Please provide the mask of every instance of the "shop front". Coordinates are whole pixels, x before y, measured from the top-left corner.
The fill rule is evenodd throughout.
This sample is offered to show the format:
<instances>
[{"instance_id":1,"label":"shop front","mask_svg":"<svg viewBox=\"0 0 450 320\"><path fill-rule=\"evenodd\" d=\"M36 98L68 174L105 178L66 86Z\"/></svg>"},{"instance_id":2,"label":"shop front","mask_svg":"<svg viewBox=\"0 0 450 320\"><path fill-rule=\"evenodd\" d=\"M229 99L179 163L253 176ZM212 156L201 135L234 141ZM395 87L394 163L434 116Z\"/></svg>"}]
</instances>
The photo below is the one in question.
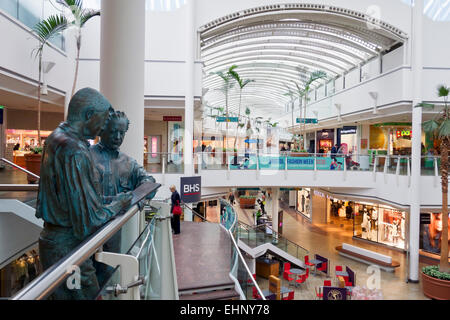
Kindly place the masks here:
<instances>
[{"instance_id":1,"label":"shop front","mask_svg":"<svg viewBox=\"0 0 450 320\"><path fill-rule=\"evenodd\" d=\"M403 250L405 249L406 236L407 216L406 212L400 209L382 204L337 198L314 189L314 196L319 198L326 199L328 204L319 206L314 201L312 213L313 217L312 222L323 223L339 227L340 232L344 235L358 239L362 239Z\"/></svg>"},{"instance_id":2,"label":"shop front","mask_svg":"<svg viewBox=\"0 0 450 320\"><path fill-rule=\"evenodd\" d=\"M334 144L334 129L324 129L322 130L317 132L317 148L316 152L319 153L326 153L330 151Z\"/></svg>"},{"instance_id":3,"label":"shop front","mask_svg":"<svg viewBox=\"0 0 450 320\"><path fill-rule=\"evenodd\" d=\"M422 212L420 215L420 241L419 239L420 247L420 254L425 256L430 257L436 260L440 260L441 250L441 242L443 227L442 220L442 216L443 216L441 212ZM450 230L449 233L450 236Z\"/></svg>"},{"instance_id":4,"label":"shop front","mask_svg":"<svg viewBox=\"0 0 450 320\"><path fill-rule=\"evenodd\" d=\"M369 155L379 154L380 155L411 155L412 133L413 135L411 123L381 123L381 124L370 125L370 136ZM421 141L423 146L431 144L427 140L424 131L421 134Z\"/></svg>"},{"instance_id":5,"label":"shop front","mask_svg":"<svg viewBox=\"0 0 450 320\"><path fill-rule=\"evenodd\" d=\"M343 154L357 154L359 150L358 149L357 131L357 127L355 126L345 126L342 128L338 128L337 131L337 143L340 147L341 150Z\"/></svg>"},{"instance_id":6,"label":"shop front","mask_svg":"<svg viewBox=\"0 0 450 320\"><path fill-rule=\"evenodd\" d=\"M38 130L27 130L11 129L7 129L6 132L7 141L6 139L7 149L13 149L13 162L21 167L25 167L25 154L30 154L32 149L38 146ZM43 144L46 138L51 134L51 131L45 131L41 130L41 140Z\"/></svg>"},{"instance_id":7,"label":"shop front","mask_svg":"<svg viewBox=\"0 0 450 320\"><path fill-rule=\"evenodd\" d=\"M309 219L311 219L312 209L311 193L311 189L309 188L301 188L297 190L296 199L296 208L297 212L298 212L304 216Z\"/></svg>"}]
</instances>

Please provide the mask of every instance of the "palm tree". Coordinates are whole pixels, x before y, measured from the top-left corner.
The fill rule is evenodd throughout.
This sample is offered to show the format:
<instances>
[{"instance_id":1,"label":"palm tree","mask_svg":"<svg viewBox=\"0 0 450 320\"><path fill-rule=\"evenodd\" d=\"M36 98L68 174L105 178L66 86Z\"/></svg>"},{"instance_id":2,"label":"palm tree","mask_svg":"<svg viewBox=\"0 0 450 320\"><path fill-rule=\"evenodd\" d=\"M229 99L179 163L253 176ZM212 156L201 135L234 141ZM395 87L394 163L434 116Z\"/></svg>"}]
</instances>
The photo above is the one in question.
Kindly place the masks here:
<instances>
[{"instance_id":1,"label":"palm tree","mask_svg":"<svg viewBox=\"0 0 450 320\"><path fill-rule=\"evenodd\" d=\"M297 83L294 82L296 85L298 91L298 95L299 99L300 99L304 98L303 109L303 113L305 120L306 118L306 110L308 99L308 95L310 91L311 87L312 84L316 81L321 79L326 78L327 74L323 71L318 70L320 71L315 71L311 73L309 79L307 80L303 89L300 88ZM301 125L300 123L301 129L300 133L302 137L303 137L301 141L301 149L304 149L305 135L306 123L306 119ZM300 119L302 118L301 115L301 105L300 108Z\"/></svg>"},{"instance_id":2,"label":"palm tree","mask_svg":"<svg viewBox=\"0 0 450 320\"><path fill-rule=\"evenodd\" d=\"M96 10L88 9L83 9L83 0L62 0L61 3L62 4L71 11L72 17L70 24L70 26L76 28L76 43L77 51L75 72L74 79L71 96L74 96L78 75L79 63L79 59L81 47L81 37L82 39L81 31L87 21L96 16L100 16L100 11Z\"/></svg>"},{"instance_id":3,"label":"palm tree","mask_svg":"<svg viewBox=\"0 0 450 320\"><path fill-rule=\"evenodd\" d=\"M287 96L291 99L290 100L292 116L292 127L293 129L295 125L294 118L294 105L296 98L296 93L290 89L287 85L285 85L288 91L282 95Z\"/></svg>"},{"instance_id":4,"label":"palm tree","mask_svg":"<svg viewBox=\"0 0 450 320\"><path fill-rule=\"evenodd\" d=\"M448 170L449 162L448 160L450 144L450 111L448 105L448 100L450 92L450 87L443 85L439 85L437 89L437 95L444 99L444 109L434 119L426 121L422 124L423 128L426 133L431 133L441 141L440 147L441 153L441 175L442 197L442 221L441 246L441 253L439 269L442 272L450 273L450 265L448 261L448 182ZM433 104L420 103L417 107L435 108Z\"/></svg>"},{"instance_id":5,"label":"palm tree","mask_svg":"<svg viewBox=\"0 0 450 320\"><path fill-rule=\"evenodd\" d=\"M238 83L240 92L239 95L239 104L238 115L238 119L240 119L241 106L242 96L242 92L245 86L252 82L256 81L255 80L247 79L242 79L236 71L229 69L229 73L234 80ZM236 126L236 135L234 143L234 149L236 149L236 147L238 136L238 131Z\"/></svg>"},{"instance_id":6,"label":"palm tree","mask_svg":"<svg viewBox=\"0 0 450 320\"><path fill-rule=\"evenodd\" d=\"M234 86L234 84L231 80L234 78L231 74L236 67L237 69L237 65L232 65L232 66L227 69L229 70L215 72L214 74L220 77L223 81L223 86L219 90L223 92L225 97L226 119L226 135L225 140L227 140L228 136L228 118L229 116L228 99L230 89ZM226 141L226 146L224 143L224 148L227 148L228 141Z\"/></svg>"},{"instance_id":7,"label":"palm tree","mask_svg":"<svg viewBox=\"0 0 450 320\"><path fill-rule=\"evenodd\" d=\"M32 51L35 52L35 57L37 57L39 61L38 90L38 146L41 146L41 136L40 132L41 124L41 90L42 68L42 59L44 47L48 42L52 38L67 28L68 23L66 17L63 15L51 15L46 19L36 24L33 29L37 35L39 39L39 46Z\"/></svg>"}]
</instances>

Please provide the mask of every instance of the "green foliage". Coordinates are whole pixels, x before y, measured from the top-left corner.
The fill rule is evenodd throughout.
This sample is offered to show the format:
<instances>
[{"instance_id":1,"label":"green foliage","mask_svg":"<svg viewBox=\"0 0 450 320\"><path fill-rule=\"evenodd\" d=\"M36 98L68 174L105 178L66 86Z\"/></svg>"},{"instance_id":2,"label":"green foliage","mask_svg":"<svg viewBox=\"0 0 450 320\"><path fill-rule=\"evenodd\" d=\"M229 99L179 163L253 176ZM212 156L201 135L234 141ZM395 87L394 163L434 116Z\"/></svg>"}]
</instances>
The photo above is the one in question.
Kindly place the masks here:
<instances>
[{"instance_id":1,"label":"green foliage","mask_svg":"<svg viewBox=\"0 0 450 320\"><path fill-rule=\"evenodd\" d=\"M248 117L251 113L251 111L249 107L246 107L245 113Z\"/></svg>"},{"instance_id":2,"label":"green foliage","mask_svg":"<svg viewBox=\"0 0 450 320\"><path fill-rule=\"evenodd\" d=\"M438 97L444 97L444 98L449 96L450 92L450 87L448 87L444 85L439 85L437 89L438 91Z\"/></svg>"},{"instance_id":3,"label":"green foliage","mask_svg":"<svg viewBox=\"0 0 450 320\"><path fill-rule=\"evenodd\" d=\"M422 268L422 272L427 275L431 277L439 279L444 280L450 281L450 274L445 272L440 272L439 270L439 266L427 266Z\"/></svg>"},{"instance_id":4,"label":"green foliage","mask_svg":"<svg viewBox=\"0 0 450 320\"><path fill-rule=\"evenodd\" d=\"M256 196L252 195L246 196L248 195L242 195L238 198L243 199L256 199Z\"/></svg>"},{"instance_id":5,"label":"green foliage","mask_svg":"<svg viewBox=\"0 0 450 320\"><path fill-rule=\"evenodd\" d=\"M39 38L39 46L33 51L36 51L36 57L41 54L45 44L52 38L61 32L68 28L68 21L64 15L52 15L43 20L38 23L34 26L33 30Z\"/></svg>"},{"instance_id":6,"label":"green foliage","mask_svg":"<svg viewBox=\"0 0 450 320\"><path fill-rule=\"evenodd\" d=\"M35 154L42 154L43 150L43 147L41 146L36 146L38 147L30 148L30 152L31 151Z\"/></svg>"},{"instance_id":7,"label":"green foliage","mask_svg":"<svg viewBox=\"0 0 450 320\"><path fill-rule=\"evenodd\" d=\"M445 119L440 125L438 131L438 135L440 138L445 137L450 137L450 119Z\"/></svg>"},{"instance_id":8,"label":"green foliage","mask_svg":"<svg viewBox=\"0 0 450 320\"><path fill-rule=\"evenodd\" d=\"M435 132L439 127L440 126L438 122L434 120L427 120L429 121L425 121L422 125L423 129L426 133L435 133Z\"/></svg>"}]
</instances>

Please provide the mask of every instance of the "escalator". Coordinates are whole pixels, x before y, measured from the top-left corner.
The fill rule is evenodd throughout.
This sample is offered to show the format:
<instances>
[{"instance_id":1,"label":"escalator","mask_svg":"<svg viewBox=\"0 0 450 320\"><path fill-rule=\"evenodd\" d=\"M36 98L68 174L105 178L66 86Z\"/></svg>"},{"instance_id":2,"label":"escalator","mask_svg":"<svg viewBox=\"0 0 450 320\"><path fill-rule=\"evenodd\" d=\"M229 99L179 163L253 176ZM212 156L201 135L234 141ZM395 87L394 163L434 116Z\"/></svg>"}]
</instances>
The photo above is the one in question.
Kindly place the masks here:
<instances>
[{"instance_id":1,"label":"escalator","mask_svg":"<svg viewBox=\"0 0 450 320\"><path fill-rule=\"evenodd\" d=\"M305 268L305 256L308 255L308 251L300 246L288 240L265 225L251 226L241 222L239 222L238 235L238 242L239 248L252 257L255 258L262 256L268 253L301 268Z\"/></svg>"}]
</instances>

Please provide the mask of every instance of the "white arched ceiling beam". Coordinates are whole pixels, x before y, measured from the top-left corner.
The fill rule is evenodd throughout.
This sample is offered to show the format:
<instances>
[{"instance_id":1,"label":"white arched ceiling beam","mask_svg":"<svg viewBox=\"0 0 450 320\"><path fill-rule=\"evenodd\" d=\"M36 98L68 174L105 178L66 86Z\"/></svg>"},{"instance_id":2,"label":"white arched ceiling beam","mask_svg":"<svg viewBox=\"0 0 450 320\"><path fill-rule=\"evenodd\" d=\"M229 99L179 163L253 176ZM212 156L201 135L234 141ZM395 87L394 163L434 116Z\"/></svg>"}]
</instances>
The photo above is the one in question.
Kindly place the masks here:
<instances>
[{"instance_id":1,"label":"white arched ceiling beam","mask_svg":"<svg viewBox=\"0 0 450 320\"><path fill-rule=\"evenodd\" d=\"M361 56L356 54L352 51L345 50L340 46L324 42L312 41L309 39L301 39L299 38L286 40L279 37L277 38L254 39L243 43L228 44L222 48L211 48L211 49L202 51L202 58L207 61L211 55L230 52L239 49L245 49L263 45L269 47L274 46L292 48L293 50L305 48L305 47L312 48L320 51L331 52L357 61L361 61Z\"/></svg>"},{"instance_id":2,"label":"white arched ceiling beam","mask_svg":"<svg viewBox=\"0 0 450 320\"><path fill-rule=\"evenodd\" d=\"M294 44L290 44L283 46L275 44L265 43L260 44L242 47L229 50L222 50L214 54L207 55L205 54L202 58L214 62L215 60L224 59L231 55L236 55L248 53L252 54L256 52L261 53L270 52L274 52L283 53L287 55L295 54L300 53L308 53L340 61L345 64L352 66L356 66L361 61L344 54L341 54L333 50L322 48L319 49L314 47L302 46Z\"/></svg>"},{"instance_id":3,"label":"white arched ceiling beam","mask_svg":"<svg viewBox=\"0 0 450 320\"><path fill-rule=\"evenodd\" d=\"M350 33L349 31L336 28L331 28L327 26L311 23L286 24L280 23L276 23L268 25L261 25L256 27L246 28L240 28L230 33L223 34L219 37L215 37L209 40L203 40L202 45L206 50L211 46L218 46L238 40L243 39L259 38L262 36L271 35L295 35L300 36L305 34L311 37L328 40L333 39L333 42L344 44L358 48L363 51L367 50L370 53L376 51L380 51L389 47L390 42L379 42L375 43L370 41L368 37L362 36L356 33Z\"/></svg>"}]
</instances>

